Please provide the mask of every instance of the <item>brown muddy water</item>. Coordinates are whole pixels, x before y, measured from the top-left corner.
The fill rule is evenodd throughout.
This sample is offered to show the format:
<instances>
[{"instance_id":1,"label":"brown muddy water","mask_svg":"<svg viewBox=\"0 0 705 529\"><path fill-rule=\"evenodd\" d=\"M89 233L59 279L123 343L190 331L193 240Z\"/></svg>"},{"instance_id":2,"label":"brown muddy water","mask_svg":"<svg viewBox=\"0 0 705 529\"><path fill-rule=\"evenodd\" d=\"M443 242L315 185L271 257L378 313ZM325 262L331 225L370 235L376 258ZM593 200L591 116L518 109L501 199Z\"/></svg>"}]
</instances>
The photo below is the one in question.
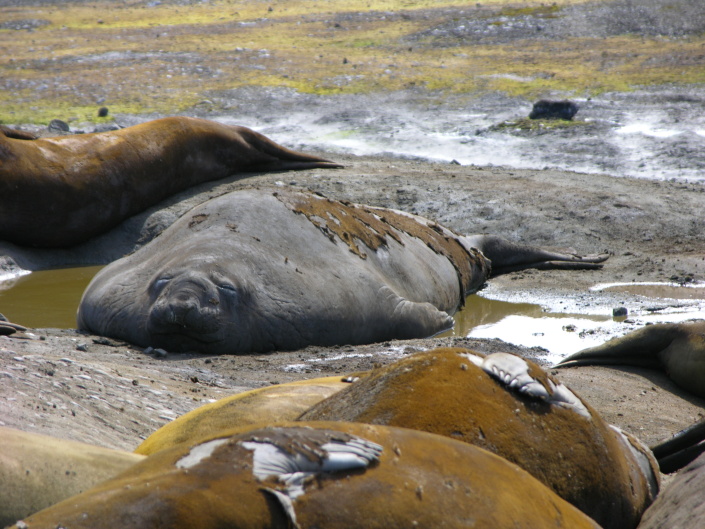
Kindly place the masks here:
<instances>
[{"instance_id":1,"label":"brown muddy water","mask_svg":"<svg viewBox=\"0 0 705 529\"><path fill-rule=\"evenodd\" d=\"M76 328L76 313L83 292L91 280L103 266L85 267L38 271L0 283L0 313L4 314L9 320L31 328Z\"/></svg>"},{"instance_id":2,"label":"brown muddy water","mask_svg":"<svg viewBox=\"0 0 705 529\"><path fill-rule=\"evenodd\" d=\"M597 345L615 336L627 332L631 320L624 317L612 317L610 306L598 303L588 314L549 306L541 300L542 304L493 299L492 289L488 289L487 295L479 294L468 296L465 306L454 315L455 327L439 336L467 336L477 338L499 338L508 342L529 347L541 347L554 360L587 347ZM75 328L77 308L83 292L92 278L103 267L93 266L35 272L0 283L0 310L9 320L33 328ZM703 300L705 306L705 285L686 286L667 283L616 283L595 286L591 290L597 293L623 293L652 300L654 304L644 312L642 319L651 323L701 315L702 307L698 314L669 310L663 310L659 307L674 308L673 300ZM630 318L636 313L630 311Z\"/></svg>"}]
</instances>

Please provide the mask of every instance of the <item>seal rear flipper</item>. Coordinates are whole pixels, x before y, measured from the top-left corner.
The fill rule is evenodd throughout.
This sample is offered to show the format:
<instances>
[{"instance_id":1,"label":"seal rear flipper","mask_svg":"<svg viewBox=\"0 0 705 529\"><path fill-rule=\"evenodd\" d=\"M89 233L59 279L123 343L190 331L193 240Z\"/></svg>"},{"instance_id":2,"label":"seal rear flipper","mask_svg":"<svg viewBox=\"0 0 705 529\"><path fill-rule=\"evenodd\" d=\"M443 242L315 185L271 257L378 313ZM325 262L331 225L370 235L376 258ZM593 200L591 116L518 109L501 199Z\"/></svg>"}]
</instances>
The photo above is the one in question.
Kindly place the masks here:
<instances>
[{"instance_id":1,"label":"seal rear flipper","mask_svg":"<svg viewBox=\"0 0 705 529\"><path fill-rule=\"evenodd\" d=\"M581 270L602 268L602 263L609 258L609 254L597 254L581 256L577 254L556 252L533 246L515 243L497 236L487 235L464 236L464 242L480 250L492 263L491 273L492 277L512 272L530 269L548 270L553 269Z\"/></svg>"},{"instance_id":2,"label":"seal rear flipper","mask_svg":"<svg viewBox=\"0 0 705 529\"><path fill-rule=\"evenodd\" d=\"M392 336L397 339L426 338L452 328L454 319L447 313L440 310L431 303L409 301L399 296L388 287L383 287L379 293L386 296L386 300L391 306L390 312Z\"/></svg>"},{"instance_id":3,"label":"seal rear flipper","mask_svg":"<svg viewBox=\"0 0 705 529\"><path fill-rule=\"evenodd\" d=\"M245 127L238 127L240 135L246 140L250 147L262 155L263 159L257 162L253 162L252 169L272 171L299 170L317 168L341 168L345 166L317 156L292 150L280 145L272 140L261 134Z\"/></svg>"},{"instance_id":4,"label":"seal rear flipper","mask_svg":"<svg viewBox=\"0 0 705 529\"><path fill-rule=\"evenodd\" d=\"M590 365L629 365L641 367L660 368L661 364L660 353L670 345L679 333L678 326L673 324L660 324L648 326L618 338L613 339L601 345L583 350L567 357L554 367L570 367Z\"/></svg>"}]
</instances>

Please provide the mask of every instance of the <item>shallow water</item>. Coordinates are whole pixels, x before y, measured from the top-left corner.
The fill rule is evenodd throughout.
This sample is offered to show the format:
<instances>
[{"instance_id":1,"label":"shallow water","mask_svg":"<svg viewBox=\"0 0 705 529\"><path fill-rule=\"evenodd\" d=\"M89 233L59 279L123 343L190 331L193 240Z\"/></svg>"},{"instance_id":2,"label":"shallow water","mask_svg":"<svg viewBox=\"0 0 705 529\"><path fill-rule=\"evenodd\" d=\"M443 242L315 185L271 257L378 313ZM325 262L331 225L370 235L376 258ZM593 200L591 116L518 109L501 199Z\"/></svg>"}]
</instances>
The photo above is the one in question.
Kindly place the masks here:
<instances>
[{"instance_id":1,"label":"shallow water","mask_svg":"<svg viewBox=\"0 0 705 529\"><path fill-rule=\"evenodd\" d=\"M439 336L466 336L476 338L498 338L517 345L543 348L548 361L554 362L581 349L597 345L631 330L633 320L639 324L682 321L692 318L705 318L705 284L684 285L669 283L612 283L597 285L590 290L597 295L582 311L562 298L555 304L549 297L540 299L538 303L526 303L503 297L503 293L490 286L479 294L468 296L464 307L454 315L455 327ZM103 267L93 266L36 272L9 280L0 280L0 310L9 320L32 328L75 328L75 317L82 293L92 278ZM611 316L613 303L600 298L600 293L616 293L626 293L635 299L645 298L649 303L639 305L626 303L629 307L629 319ZM525 299L528 293L520 293L519 299Z\"/></svg>"},{"instance_id":2,"label":"shallow water","mask_svg":"<svg viewBox=\"0 0 705 529\"><path fill-rule=\"evenodd\" d=\"M103 266L90 266L92 267L71 268L33 272L11 280L0 282L0 313L4 314L9 320L28 327L39 328L76 328L76 312L83 292L90 281Z\"/></svg>"}]
</instances>

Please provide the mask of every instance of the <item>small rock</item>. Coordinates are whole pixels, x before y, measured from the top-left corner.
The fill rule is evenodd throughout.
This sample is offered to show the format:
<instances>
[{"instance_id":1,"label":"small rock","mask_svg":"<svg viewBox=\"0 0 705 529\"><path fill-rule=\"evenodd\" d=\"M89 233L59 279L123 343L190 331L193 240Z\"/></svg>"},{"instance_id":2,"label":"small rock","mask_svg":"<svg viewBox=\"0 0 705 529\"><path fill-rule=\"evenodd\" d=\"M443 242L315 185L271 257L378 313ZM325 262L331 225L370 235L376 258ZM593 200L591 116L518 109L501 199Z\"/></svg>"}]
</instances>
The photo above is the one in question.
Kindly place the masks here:
<instances>
[{"instance_id":1,"label":"small rock","mask_svg":"<svg viewBox=\"0 0 705 529\"><path fill-rule=\"evenodd\" d=\"M166 350L159 348L155 349L154 350L154 357L157 358L165 358L168 354L168 352Z\"/></svg>"},{"instance_id":2,"label":"small rock","mask_svg":"<svg viewBox=\"0 0 705 529\"><path fill-rule=\"evenodd\" d=\"M77 344L76 349L76 350L84 352L87 352L88 350L87 345L82 343L83 344Z\"/></svg>"},{"instance_id":3,"label":"small rock","mask_svg":"<svg viewBox=\"0 0 705 529\"><path fill-rule=\"evenodd\" d=\"M529 116L530 119L554 119L571 120L578 111L579 107L577 103L566 100L562 101L540 100L535 103Z\"/></svg>"},{"instance_id":4,"label":"small rock","mask_svg":"<svg viewBox=\"0 0 705 529\"><path fill-rule=\"evenodd\" d=\"M612 314L613 312L613 317L624 317L628 315L628 309L625 307L618 307L613 309Z\"/></svg>"},{"instance_id":5,"label":"small rock","mask_svg":"<svg viewBox=\"0 0 705 529\"><path fill-rule=\"evenodd\" d=\"M106 107L100 107L98 111L98 116L101 117L107 117L109 112L108 108Z\"/></svg>"},{"instance_id":6,"label":"small rock","mask_svg":"<svg viewBox=\"0 0 705 529\"><path fill-rule=\"evenodd\" d=\"M69 125L65 122L61 120L57 119L53 119L48 126L48 130L54 132L69 132L70 130Z\"/></svg>"}]
</instances>

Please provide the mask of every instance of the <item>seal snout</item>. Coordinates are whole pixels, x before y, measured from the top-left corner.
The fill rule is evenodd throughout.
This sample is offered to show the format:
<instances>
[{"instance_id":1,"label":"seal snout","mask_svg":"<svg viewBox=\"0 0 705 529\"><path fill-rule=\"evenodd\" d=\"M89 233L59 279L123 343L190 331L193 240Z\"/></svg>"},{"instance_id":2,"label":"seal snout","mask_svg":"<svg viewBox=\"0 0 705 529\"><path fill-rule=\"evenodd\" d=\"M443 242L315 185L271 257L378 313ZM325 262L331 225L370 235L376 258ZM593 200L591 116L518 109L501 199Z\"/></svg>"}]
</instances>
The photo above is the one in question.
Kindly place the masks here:
<instances>
[{"instance_id":1,"label":"seal snout","mask_svg":"<svg viewBox=\"0 0 705 529\"><path fill-rule=\"evenodd\" d=\"M216 288L206 280L190 276L180 279L167 280L153 305L149 315L149 328L151 334L179 334L193 337L198 336L200 340L205 336L220 332L220 298Z\"/></svg>"}]
</instances>

